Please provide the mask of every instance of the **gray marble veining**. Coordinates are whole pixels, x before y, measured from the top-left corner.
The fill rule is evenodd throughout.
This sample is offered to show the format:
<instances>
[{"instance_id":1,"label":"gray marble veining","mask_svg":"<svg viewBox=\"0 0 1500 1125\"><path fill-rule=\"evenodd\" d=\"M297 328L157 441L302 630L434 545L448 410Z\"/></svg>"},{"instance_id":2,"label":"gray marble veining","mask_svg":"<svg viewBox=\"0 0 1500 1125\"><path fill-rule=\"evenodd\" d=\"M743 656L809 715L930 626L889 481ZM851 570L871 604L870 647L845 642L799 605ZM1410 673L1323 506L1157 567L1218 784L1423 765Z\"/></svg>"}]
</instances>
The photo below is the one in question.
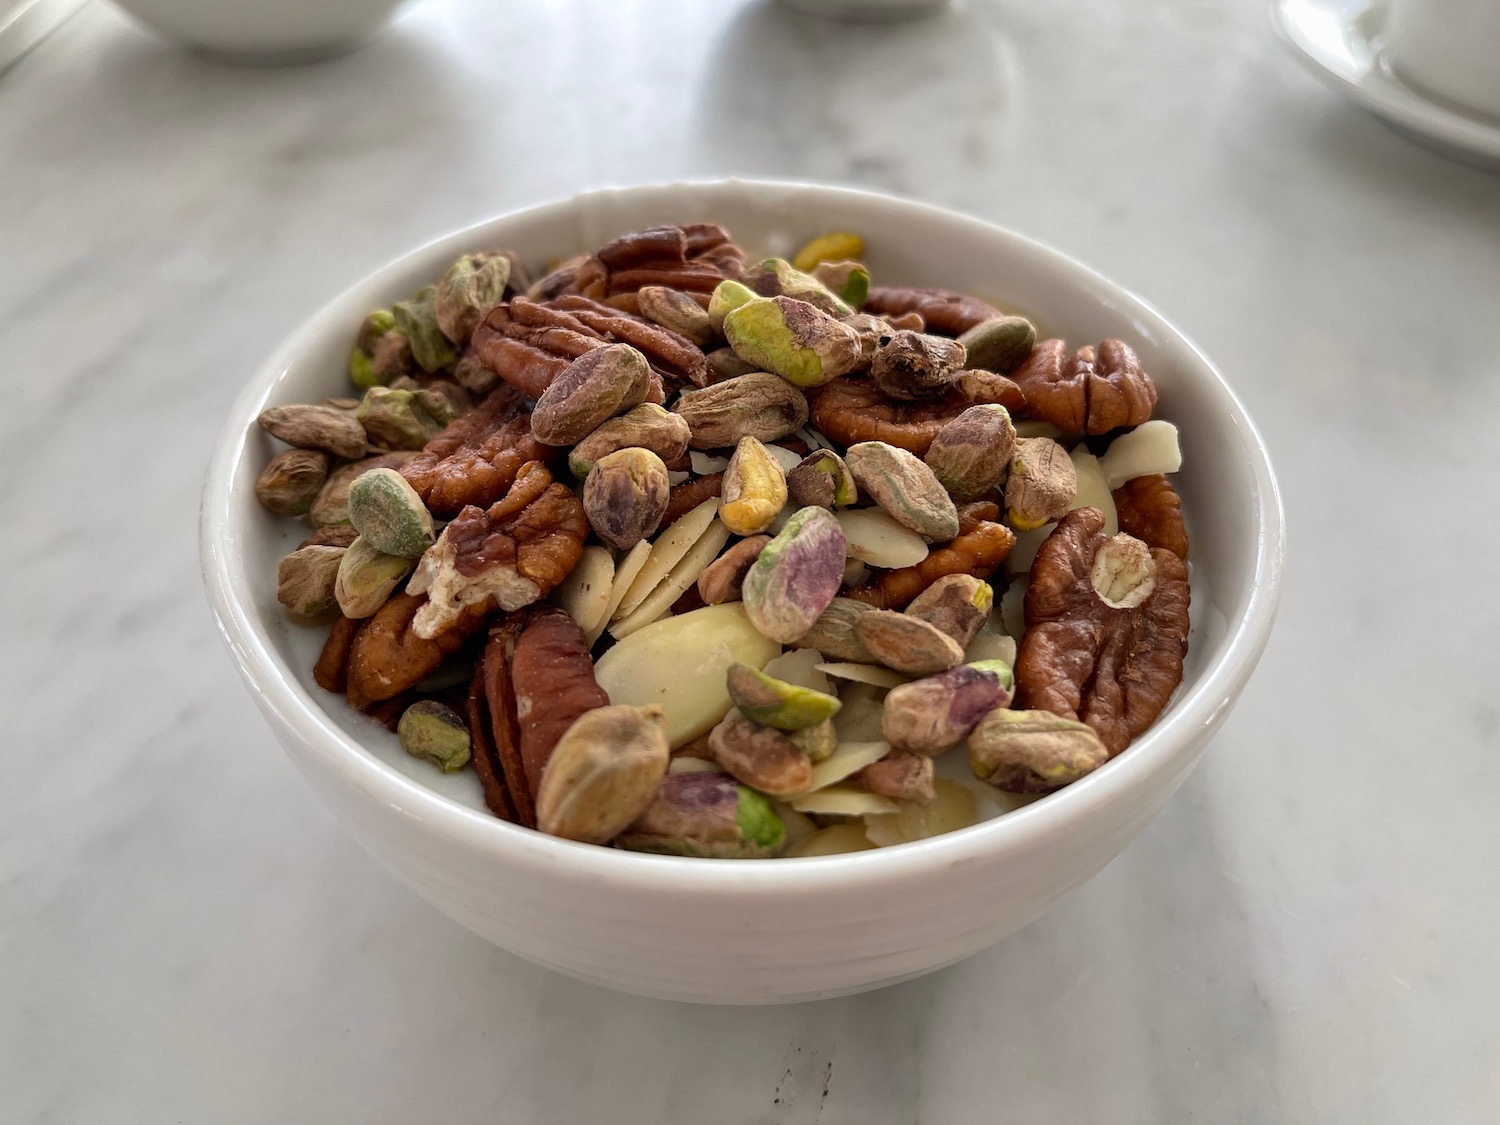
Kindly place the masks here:
<instances>
[{"instance_id":1,"label":"gray marble veining","mask_svg":"<svg viewBox=\"0 0 1500 1125\"><path fill-rule=\"evenodd\" d=\"M0 833L0 1114L5 1121L271 1121L804 1122L1494 1120L1500 1108L1494 932L1500 923L1500 707L1494 560L1500 548L1500 372L1500 181L1417 149L1321 89L1279 52L1258 0L970 1L924 24L855 28L823 24L769 3L430 0L364 53L312 68L259 71L220 67L166 48L98 0L0 79L0 710L5 727ZM1101 876L1012 940L949 971L879 993L791 1009L711 1010L633 999L558 978L487 946L407 894L335 827L274 747L218 644L198 587L194 526L201 473L226 408L255 363L327 296L418 241L484 215L596 185L737 172L844 180L964 208L1056 245L1149 297L1218 359L1261 424L1283 479L1291 535L1282 617L1261 669L1203 765L1146 834Z\"/></svg>"}]
</instances>

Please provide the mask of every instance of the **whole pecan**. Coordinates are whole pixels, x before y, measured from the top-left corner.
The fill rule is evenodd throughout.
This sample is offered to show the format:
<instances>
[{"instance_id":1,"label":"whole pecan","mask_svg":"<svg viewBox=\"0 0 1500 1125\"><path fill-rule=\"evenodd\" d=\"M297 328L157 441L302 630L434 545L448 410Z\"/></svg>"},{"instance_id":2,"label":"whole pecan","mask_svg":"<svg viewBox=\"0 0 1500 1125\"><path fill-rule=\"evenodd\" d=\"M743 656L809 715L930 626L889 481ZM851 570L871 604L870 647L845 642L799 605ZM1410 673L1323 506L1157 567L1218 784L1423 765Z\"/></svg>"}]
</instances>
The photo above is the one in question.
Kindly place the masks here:
<instances>
[{"instance_id":1,"label":"whole pecan","mask_svg":"<svg viewBox=\"0 0 1500 1125\"><path fill-rule=\"evenodd\" d=\"M340 614L333 622L328 636L313 670L314 681L325 690L342 694L347 690L349 665L355 637L365 620L348 618Z\"/></svg>"},{"instance_id":2,"label":"whole pecan","mask_svg":"<svg viewBox=\"0 0 1500 1125\"><path fill-rule=\"evenodd\" d=\"M551 473L538 461L522 467L507 495L487 510L472 506L462 510L423 556L407 587L409 594L428 594L429 600L415 620L414 628L419 636L439 636L474 606L511 612L539 600L564 580L579 560L589 530L582 503L573 490L552 480Z\"/></svg>"},{"instance_id":3,"label":"whole pecan","mask_svg":"<svg viewBox=\"0 0 1500 1125\"><path fill-rule=\"evenodd\" d=\"M1188 554L1188 540L1182 515L1180 499L1168 478L1161 473L1131 479L1112 493L1117 512L1120 530L1141 540L1151 547L1168 549L1186 561Z\"/></svg>"},{"instance_id":4,"label":"whole pecan","mask_svg":"<svg viewBox=\"0 0 1500 1125\"><path fill-rule=\"evenodd\" d=\"M1024 394L1028 414L1053 424L1065 433L1102 434L1119 427L1139 425L1149 419L1157 401L1157 390L1131 347L1118 339L1105 340L1096 347L1085 345L1069 356L1064 340L1050 339L1038 343L1028 358L1012 375Z\"/></svg>"},{"instance_id":5,"label":"whole pecan","mask_svg":"<svg viewBox=\"0 0 1500 1125\"><path fill-rule=\"evenodd\" d=\"M956 336L985 321L1004 315L1000 310L977 298L941 288L893 287L876 286L870 288L863 311L890 318L915 313L921 316L927 332Z\"/></svg>"},{"instance_id":6,"label":"whole pecan","mask_svg":"<svg viewBox=\"0 0 1500 1125\"><path fill-rule=\"evenodd\" d=\"M933 550L915 566L886 571L865 585L848 589L843 595L883 609L901 609L940 578L955 574L968 574L985 580L993 575L1014 547L1016 537L1010 529L995 521L999 518L998 506L987 501L959 507L960 534L945 546Z\"/></svg>"},{"instance_id":7,"label":"whole pecan","mask_svg":"<svg viewBox=\"0 0 1500 1125\"><path fill-rule=\"evenodd\" d=\"M1153 723L1181 681L1189 627L1189 589L1185 564L1174 552L1150 547L1126 534L1105 535L1103 513L1087 506L1068 513L1042 545L1034 561L1024 603L1026 626L1014 668L1019 708L1044 710L1089 724L1113 757Z\"/></svg>"},{"instance_id":8,"label":"whole pecan","mask_svg":"<svg viewBox=\"0 0 1500 1125\"><path fill-rule=\"evenodd\" d=\"M459 650L481 627L489 609L484 606L467 606L440 631L429 637L419 635L412 624L428 599L407 592L393 595L355 634L350 650L347 673L347 692L349 703L358 710L368 710L372 704L392 698L409 689L436 670L446 658Z\"/></svg>"},{"instance_id":9,"label":"whole pecan","mask_svg":"<svg viewBox=\"0 0 1500 1125\"><path fill-rule=\"evenodd\" d=\"M457 418L400 469L433 514L446 519L472 504L485 508L505 495L523 464L545 457L549 450L533 437L522 391L505 385L490 393L474 410Z\"/></svg>"},{"instance_id":10,"label":"whole pecan","mask_svg":"<svg viewBox=\"0 0 1500 1125\"><path fill-rule=\"evenodd\" d=\"M560 608L548 606L534 610L515 643L511 666L511 675L519 727L519 748L530 792L536 793L545 767L556 743L577 718L586 711L609 705L609 697L596 681L590 647L584 633L570 615Z\"/></svg>"}]
</instances>

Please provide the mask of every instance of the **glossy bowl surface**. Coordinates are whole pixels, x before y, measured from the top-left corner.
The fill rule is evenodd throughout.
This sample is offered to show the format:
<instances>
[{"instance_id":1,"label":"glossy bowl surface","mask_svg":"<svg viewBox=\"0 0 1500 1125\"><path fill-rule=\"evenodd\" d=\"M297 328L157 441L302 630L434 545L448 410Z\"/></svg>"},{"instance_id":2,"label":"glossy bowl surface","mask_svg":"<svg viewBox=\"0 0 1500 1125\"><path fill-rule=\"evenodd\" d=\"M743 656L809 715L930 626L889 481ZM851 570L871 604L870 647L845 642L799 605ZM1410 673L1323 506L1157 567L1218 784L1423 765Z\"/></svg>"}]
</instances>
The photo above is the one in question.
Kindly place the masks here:
<instances>
[{"instance_id":1,"label":"glossy bowl surface","mask_svg":"<svg viewBox=\"0 0 1500 1125\"><path fill-rule=\"evenodd\" d=\"M844 188L783 182L721 181L604 190L506 215L443 237L381 269L319 310L253 377L229 416L206 481L201 524L202 564L213 612L247 684L281 744L342 823L407 885L452 918L501 947L572 976L639 994L704 1002L772 1002L834 996L904 980L960 960L1020 928L1101 869L1143 829L1190 772L1247 681L1273 627L1282 563L1282 514L1266 450L1242 406L1206 357L1149 305L1090 270L1017 234L940 208ZM619 233L655 224L710 219L725 223L750 253L786 253L811 234L840 228L864 233L872 272L881 283L933 284L974 292L1035 318L1041 331L1080 342L1118 336L1133 343L1161 390L1158 414L1179 424L1186 458L1178 479L1192 536L1194 624L1184 684L1157 724L1121 756L1069 788L1000 818L930 841L844 856L770 861L715 861L634 854L559 840L500 821L484 811L472 776L445 777L403 753L390 734L313 685L309 673L323 634L286 622L275 597L276 564L303 532L259 508L251 486L272 445L253 423L263 407L348 393L343 368L353 332L365 313L430 283L461 251L512 246L534 265L595 247Z\"/></svg>"},{"instance_id":2,"label":"glossy bowl surface","mask_svg":"<svg viewBox=\"0 0 1500 1125\"><path fill-rule=\"evenodd\" d=\"M294 63L334 56L357 48L383 27L404 0L115 0L127 12L168 39L236 62L268 64Z\"/></svg>"}]
</instances>

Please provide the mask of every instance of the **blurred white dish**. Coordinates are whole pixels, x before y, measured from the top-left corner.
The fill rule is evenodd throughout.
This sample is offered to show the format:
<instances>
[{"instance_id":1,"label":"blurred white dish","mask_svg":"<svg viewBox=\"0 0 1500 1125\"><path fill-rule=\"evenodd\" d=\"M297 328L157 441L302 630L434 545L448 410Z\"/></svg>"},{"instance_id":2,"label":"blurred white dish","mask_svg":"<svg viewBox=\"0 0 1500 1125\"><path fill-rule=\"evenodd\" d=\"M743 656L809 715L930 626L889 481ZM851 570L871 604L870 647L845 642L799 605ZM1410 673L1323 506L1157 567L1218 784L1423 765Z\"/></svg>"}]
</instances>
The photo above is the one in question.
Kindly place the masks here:
<instances>
[{"instance_id":1,"label":"blurred white dish","mask_svg":"<svg viewBox=\"0 0 1500 1125\"><path fill-rule=\"evenodd\" d=\"M1204 355L1150 306L1077 262L999 227L939 208L845 188L782 182L730 181L646 186L596 192L487 221L424 246L379 270L317 312L252 378L232 410L210 466L201 518L202 566L215 616L250 691L284 748L343 824L406 884L455 920L507 950L573 976L639 994L706 1002L761 1003L835 996L904 980L955 962L1020 929L1102 868L1139 834L1188 775L1246 683L1268 638L1279 594L1283 537L1280 501L1264 446L1243 408ZM513 248L534 265L596 247L613 236L658 224L704 220L721 221L751 253L786 252L808 236L831 229L863 232L872 273L883 283L951 286L1038 313L1043 330L1078 342L1128 338L1160 389L1159 414L1180 426L1185 461L1177 480L1191 532L1195 624L1182 687L1155 725L1118 758L1058 793L991 821L918 843L831 857L736 862L638 854L553 838L497 819L483 810L471 775L445 776L405 754L385 729L312 684L310 670L324 634L289 622L276 599L276 565L304 531L260 507L252 486L272 446L254 419L267 406L346 393L347 350L363 315L432 281L461 253L487 247Z\"/></svg>"},{"instance_id":2,"label":"blurred white dish","mask_svg":"<svg viewBox=\"0 0 1500 1125\"><path fill-rule=\"evenodd\" d=\"M385 25L404 0L115 0L127 12L162 35L183 45L241 62L277 64L313 60L337 55L356 49Z\"/></svg>"},{"instance_id":3,"label":"blurred white dish","mask_svg":"<svg viewBox=\"0 0 1500 1125\"><path fill-rule=\"evenodd\" d=\"M849 22L898 22L930 16L948 7L949 0L780 0L784 5L810 15Z\"/></svg>"},{"instance_id":4,"label":"blurred white dish","mask_svg":"<svg viewBox=\"0 0 1500 1125\"><path fill-rule=\"evenodd\" d=\"M1500 121L1439 100L1404 83L1385 57L1386 10L1381 0L1271 0L1272 20L1294 55L1322 82L1379 116L1404 136L1454 159L1490 170L1500 169Z\"/></svg>"}]
</instances>

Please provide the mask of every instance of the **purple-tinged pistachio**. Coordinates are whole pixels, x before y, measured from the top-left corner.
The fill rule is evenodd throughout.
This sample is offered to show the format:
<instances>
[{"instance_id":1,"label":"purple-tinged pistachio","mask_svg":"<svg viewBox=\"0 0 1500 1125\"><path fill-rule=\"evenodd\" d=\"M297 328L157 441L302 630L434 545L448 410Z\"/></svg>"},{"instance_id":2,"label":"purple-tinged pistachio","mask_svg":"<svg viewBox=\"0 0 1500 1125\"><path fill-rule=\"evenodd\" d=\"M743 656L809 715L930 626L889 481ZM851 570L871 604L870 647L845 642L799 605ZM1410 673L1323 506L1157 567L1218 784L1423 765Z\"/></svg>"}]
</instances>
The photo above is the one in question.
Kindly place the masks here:
<instances>
[{"instance_id":1,"label":"purple-tinged pistachio","mask_svg":"<svg viewBox=\"0 0 1500 1125\"><path fill-rule=\"evenodd\" d=\"M863 359L859 332L805 301L783 296L752 299L729 313L724 320L724 335L738 356L765 371L772 372L797 387L818 387L855 369Z\"/></svg>"},{"instance_id":2,"label":"purple-tinged pistachio","mask_svg":"<svg viewBox=\"0 0 1500 1125\"><path fill-rule=\"evenodd\" d=\"M542 443L557 446L572 446L582 441L604 422L644 402L650 390L652 372L646 357L628 344L613 344L590 350L571 362L543 391L531 416L532 434Z\"/></svg>"},{"instance_id":3,"label":"purple-tinged pistachio","mask_svg":"<svg viewBox=\"0 0 1500 1125\"><path fill-rule=\"evenodd\" d=\"M787 487L790 500L797 507L815 506L824 508L847 507L857 502L858 494L854 480L847 466L839 455L831 450L823 449L812 452L787 474Z\"/></svg>"},{"instance_id":4,"label":"purple-tinged pistachio","mask_svg":"<svg viewBox=\"0 0 1500 1125\"><path fill-rule=\"evenodd\" d=\"M764 547L771 542L771 537L763 534L748 537L739 541L706 567L698 576L697 587L705 605L717 605L740 600L744 578Z\"/></svg>"},{"instance_id":5,"label":"purple-tinged pistachio","mask_svg":"<svg viewBox=\"0 0 1500 1125\"><path fill-rule=\"evenodd\" d=\"M1000 660L955 666L948 671L893 688L886 697L882 712L881 734L894 748L928 756L936 755L962 742L991 711L1008 706L1010 699L1011 672Z\"/></svg>"},{"instance_id":6,"label":"purple-tinged pistachio","mask_svg":"<svg viewBox=\"0 0 1500 1125\"><path fill-rule=\"evenodd\" d=\"M954 501L929 467L911 452L879 441L857 443L847 449L845 460L857 486L897 522L933 542L947 542L959 534L959 519Z\"/></svg>"},{"instance_id":7,"label":"purple-tinged pistachio","mask_svg":"<svg viewBox=\"0 0 1500 1125\"><path fill-rule=\"evenodd\" d=\"M842 318L853 313L854 309L815 277L798 269L784 259L770 258L751 268L744 278L745 285L761 297L785 296L803 301L836 318Z\"/></svg>"},{"instance_id":8,"label":"purple-tinged pistachio","mask_svg":"<svg viewBox=\"0 0 1500 1125\"><path fill-rule=\"evenodd\" d=\"M1007 409L1000 404L981 404L968 408L939 430L925 457L925 462L954 499L961 501L975 500L999 488L1009 469L1016 439L1014 426Z\"/></svg>"},{"instance_id":9,"label":"purple-tinged pistachio","mask_svg":"<svg viewBox=\"0 0 1500 1125\"><path fill-rule=\"evenodd\" d=\"M734 447L744 436L753 436L764 442L774 441L796 431L808 421L809 405L803 392L774 374L758 370L704 387L681 393L672 409L687 421L691 432L690 445L696 451Z\"/></svg>"},{"instance_id":10,"label":"purple-tinged pistachio","mask_svg":"<svg viewBox=\"0 0 1500 1125\"><path fill-rule=\"evenodd\" d=\"M627 550L656 531L671 499L667 468L656 454L644 448L630 447L608 454L596 461L584 484L582 498L585 513L596 534L605 542L621 550Z\"/></svg>"},{"instance_id":11,"label":"purple-tinged pistachio","mask_svg":"<svg viewBox=\"0 0 1500 1125\"><path fill-rule=\"evenodd\" d=\"M950 389L965 366L965 348L957 340L901 329L882 339L871 360L871 376L876 385L890 398L912 401L938 397Z\"/></svg>"},{"instance_id":12,"label":"purple-tinged pistachio","mask_svg":"<svg viewBox=\"0 0 1500 1125\"><path fill-rule=\"evenodd\" d=\"M1036 331L1031 322L1024 317L1014 316L1001 316L980 323L961 334L957 340L966 348L969 367L1006 375L1028 357L1036 341Z\"/></svg>"},{"instance_id":13,"label":"purple-tinged pistachio","mask_svg":"<svg viewBox=\"0 0 1500 1125\"><path fill-rule=\"evenodd\" d=\"M731 700L747 718L764 725L788 732L809 728L832 718L840 708L840 701L832 695L785 682L743 663L735 663L728 668L726 684Z\"/></svg>"},{"instance_id":14,"label":"purple-tinged pistachio","mask_svg":"<svg viewBox=\"0 0 1500 1125\"><path fill-rule=\"evenodd\" d=\"M812 763L807 753L782 731L750 720L736 710L732 710L709 734L709 747L715 761L739 781L763 793L776 797L794 796L805 792L812 784Z\"/></svg>"},{"instance_id":15,"label":"purple-tinged pistachio","mask_svg":"<svg viewBox=\"0 0 1500 1125\"><path fill-rule=\"evenodd\" d=\"M435 372L452 366L458 358L452 343L444 333L438 322L435 308L436 286L425 286L408 301L395 303L391 308L396 328L408 339L413 357L424 371Z\"/></svg>"},{"instance_id":16,"label":"purple-tinged pistachio","mask_svg":"<svg viewBox=\"0 0 1500 1125\"><path fill-rule=\"evenodd\" d=\"M1108 759L1108 750L1088 725L1040 710L1016 711L1001 709L988 713L969 736L969 762L976 778L1004 791L1022 793L1044 793L1060 788L1091 772Z\"/></svg>"},{"instance_id":17,"label":"purple-tinged pistachio","mask_svg":"<svg viewBox=\"0 0 1500 1125\"><path fill-rule=\"evenodd\" d=\"M585 478L596 461L610 453L629 447L638 447L650 450L665 462L677 461L687 450L691 430L684 418L654 403L642 403L623 414L604 422L574 447L569 454L569 469L580 479Z\"/></svg>"},{"instance_id":18,"label":"purple-tinged pistachio","mask_svg":"<svg viewBox=\"0 0 1500 1125\"><path fill-rule=\"evenodd\" d=\"M693 772L667 776L646 811L614 842L618 848L651 853L725 859L773 857L785 841L785 826L768 799L722 772Z\"/></svg>"},{"instance_id":19,"label":"purple-tinged pistachio","mask_svg":"<svg viewBox=\"0 0 1500 1125\"><path fill-rule=\"evenodd\" d=\"M989 617L994 601L993 589L988 583L972 575L955 574L941 577L920 594L907 607L904 613L930 623L967 648Z\"/></svg>"},{"instance_id":20,"label":"purple-tinged pistachio","mask_svg":"<svg viewBox=\"0 0 1500 1125\"><path fill-rule=\"evenodd\" d=\"M571 724L556 745L543 772L536 799L538 826L543 832L570 839L599 844L608 843L638 819L652 803L665 778L670 754L662 707L615 705L588 710Z\"/></svg>"},{"instance_id":21,"label":"purple-tinged pistachio","mask_svg":"<svg viewBox=\"0 0 1500 1125\"><path fill-rule=\"evenodd\" d=\"M833 601L841 584L846 553L846 540L836 518L827 510L810 506L794 513L780 533L763 549L746 575L741 595L750 621L766 638L789 644L804 635Z\"/></svg>"},{"instance_id":22,"label":"purple-tinged pistachio","mask_svg":"<svg viewBox=\"0 0 1500 1125\"><path fill-rule=\"evenodd\" d=\"M944 671L962 663L964 655L963 646L935 626L921 619L892 610L874 610L859 618L854 628L859 639L881 664L907 675L926 676Z\"/></svg>"}]
</instances>

